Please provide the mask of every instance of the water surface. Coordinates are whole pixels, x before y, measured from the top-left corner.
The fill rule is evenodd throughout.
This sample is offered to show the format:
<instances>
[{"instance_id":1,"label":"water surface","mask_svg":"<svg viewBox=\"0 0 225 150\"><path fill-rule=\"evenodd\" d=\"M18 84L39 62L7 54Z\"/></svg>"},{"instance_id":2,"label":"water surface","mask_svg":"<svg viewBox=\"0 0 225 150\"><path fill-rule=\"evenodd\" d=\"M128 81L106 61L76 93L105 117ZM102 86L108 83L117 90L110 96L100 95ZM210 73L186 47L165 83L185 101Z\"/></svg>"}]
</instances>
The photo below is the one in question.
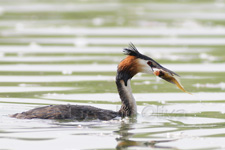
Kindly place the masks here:
<instances>
[{"instance_id":1,"label":"water surface","mask_svg":"<svg viewBox=\"0 0 225 150\"><path fill-rule=\"evenodd\" d=\"M13 150L36 149L74 150L81 149L143 149L218 150L225 149L224 139L225 133L225 90L225 21L225 1L221 0L192 1L167 0L148 1L144 0L138 1L99 1L81 0L76 1L70 0L63 1L51 0L46 1L40 0L23 0L15 1L1 0L0 6L0 148ZM115 83L117 64L125 57L122 53L122 49L128 46L128 42L133 42L141 52L153 58L166 67L178 73L181 77L181 81L187 91L194 95L183 93L173 85L151 75L139 74L132 80L133 93L138 105L138 118L123 119L117 118L110 121L88 120L84 121L66 120L45 120L37 119L27 120L10 118L9 115L45 105L67 104L74 105L90 105L101 108L117 111L120 107L120 102Z\"/></svg>"}]
</instances>

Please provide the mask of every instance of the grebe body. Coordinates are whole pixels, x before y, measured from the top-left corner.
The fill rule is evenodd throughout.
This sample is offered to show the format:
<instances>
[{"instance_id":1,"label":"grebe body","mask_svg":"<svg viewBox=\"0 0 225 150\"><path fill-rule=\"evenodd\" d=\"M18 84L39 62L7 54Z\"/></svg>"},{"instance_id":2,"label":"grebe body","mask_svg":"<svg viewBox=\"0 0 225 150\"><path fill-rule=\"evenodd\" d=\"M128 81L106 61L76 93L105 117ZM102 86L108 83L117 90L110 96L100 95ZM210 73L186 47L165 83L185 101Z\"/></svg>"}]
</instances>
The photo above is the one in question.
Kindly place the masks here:
<instances>
[{"instance_id":1,"label":"grebe body","mask_svg":"<svg viewBox=\"0 0 225 150\"><path fill-rule=\"evenodd\" d=\"M124 49L124 54L129 55L119 63L117 71L116 80L117 89L122 103L120 110L117 112L111 110L107 110L85 105L53 105L36 108L32 109L28 111L11 115L11 117L22 119L31 119L35 118L46 119L69 119L80 120L93 119L106 120L110 120L117 117L123 117L121 118L135 116L137 113L137 109L136 102L132 94L131 84L130 83L133 76L140 72L151 74L153 73L153 69L155 68L163 70L173 75L177 75L177 74L165 68L151 58L140 53L138 51L135 46L131 43L129 47Z\"/></svg>"},{"instance_id":2,"label":"grebe body","mask_svg":"<svg viewBox=\"0 0 225 150\"><path fill-rule=\"evenodd\" d=\"M44 119L63 119L82 120L98 119L101 120L110 120L118 116L118 112L113 111L109 110L102 109L91 106L81 105L48 105L50 106L46 106L35 108L25 112L19 113L12 115L12 117L22 119L31 119L35 118Z\"/></svg>"}]
</instances>

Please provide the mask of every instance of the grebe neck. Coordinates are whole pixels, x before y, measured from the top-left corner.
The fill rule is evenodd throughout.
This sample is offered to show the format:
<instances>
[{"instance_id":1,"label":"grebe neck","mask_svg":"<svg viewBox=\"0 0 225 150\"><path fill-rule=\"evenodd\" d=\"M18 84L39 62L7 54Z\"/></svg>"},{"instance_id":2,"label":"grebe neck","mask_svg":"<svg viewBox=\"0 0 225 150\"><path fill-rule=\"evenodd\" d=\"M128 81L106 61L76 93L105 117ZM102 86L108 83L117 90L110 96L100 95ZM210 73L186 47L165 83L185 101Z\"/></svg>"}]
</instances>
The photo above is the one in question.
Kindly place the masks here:
<instances>
[{"instance_id":1,"label":"grebe neck","mask_svg":"<svg viewBox=\"0 0 225 150\"><path fill-rule=\"evenodd\" d=\"M116 81L116 83L119 95L122 103L121 107L119 111L119 115L122 117L131 116L135 116L137 113L137 109L136 102L132 94L132 91L130 83L130 79L129 79L125 81L122 79L117 78Z\"/></svg>"}]
</instances>

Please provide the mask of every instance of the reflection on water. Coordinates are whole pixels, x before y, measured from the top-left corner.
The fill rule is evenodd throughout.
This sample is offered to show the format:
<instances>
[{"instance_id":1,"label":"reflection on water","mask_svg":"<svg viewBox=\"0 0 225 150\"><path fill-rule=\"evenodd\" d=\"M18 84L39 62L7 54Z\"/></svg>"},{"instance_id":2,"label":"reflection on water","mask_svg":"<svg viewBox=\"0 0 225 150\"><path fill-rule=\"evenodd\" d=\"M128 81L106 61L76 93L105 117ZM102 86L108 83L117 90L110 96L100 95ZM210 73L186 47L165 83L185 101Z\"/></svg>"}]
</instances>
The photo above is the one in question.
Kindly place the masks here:
<instances>
[{"instance_id":1,"label":"reflection on water","mask_svg":"<svg viewBox=\"0 0 225 150\"><path fill-rule=\"evenodd\" d=\"M164 143L173 141L175 140L152 140L148 141L144 140L132 140L132 138L134 135L134 133L130 133L129 131L131 130L135 130L135 123L137 123L136 119L134 118L133 118L128 121L130 122L123 121L125 122L121 122L120 127L118 131L113 131L118 134L119 134L119 137L117 138L116 139L118 143L116 147L116 149L120 150L123 149L131 147L135 148L139 147L154 148L171 149L175 149L174 148L165 146L157 146L157 143Z\"/></svg>"},{"instance_id":2,"label":"reflection on water","mask_svg":"<svg viewBox=\"0 0 225 150\"><path fill-rule=\"evenodd\" d=\"M0 0L0 7L0 140L0 149L24 150L29 149L37 150L42 149L66 150L89 149L190 149L200 150L205 149L211 150L225 149L224 138L225 134L224 130L225 120L224 108L225 104L224 78L225 66L224 50L225 26L224 20L225 4L224 0L186 1L168 1L164 0L152 1L124 1L120 0L107 2L101 0L93 2L89 0L68 1L48 0L16 1ZM52 105L56 104L88 105L117 111L120 107L120 101L115 84L115 76L118 63L123 59L122 48L127 46L129 42L133 42L141 52L152 57L165 66L181 75L181 81L185 88L194 95L189 95L181 92L175 87L153 76L138 74L132 81L133 93L138 105L138 118L123 119L117 118L110 121L102 121L96 120L83 122L74 120L42 120L38 119L28 120L10 118L9 115L45 105Z\"/></svg>"}]
</instances>

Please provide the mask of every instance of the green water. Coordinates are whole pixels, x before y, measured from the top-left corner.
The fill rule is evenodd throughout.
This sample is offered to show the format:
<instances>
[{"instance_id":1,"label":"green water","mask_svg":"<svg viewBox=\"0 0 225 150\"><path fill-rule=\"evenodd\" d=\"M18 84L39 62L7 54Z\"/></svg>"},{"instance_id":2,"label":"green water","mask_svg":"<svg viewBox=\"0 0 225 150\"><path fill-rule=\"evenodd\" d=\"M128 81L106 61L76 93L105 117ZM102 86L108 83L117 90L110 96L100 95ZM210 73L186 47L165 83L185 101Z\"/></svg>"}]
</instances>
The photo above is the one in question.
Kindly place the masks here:
<instances>
[{"instance_id":1,"label":"green water","mask_svg":"<svg viewBox=\"0 0 225 150\"><path fill-rule=\"evenodd\" d=\"M64 1L50 0L46 1L40 0L20 0L16 1L0 0L0 140L0 150L7 149L13 150L36 149L74 150L81 149L147 149L216 150L225 149L225 117L224 113L225 103L225 22L225 0L187 1L174 0L130 1L121 0L113 1L68 0ZM76 104L89 105L117 111L120 107L120 101L115 84L116 66L125 57L122 53L123 48L131 42L136 45L140 52L151 57L164 66L178 73L181 77L181 82L185 89L194 95L184 93L171 84L163 81L151 75L139 74L132 80L132 88L138 107L138 118L122 119L118 118L110 121L97 121L99 120L81 122L69 120L42 120L38 119L26 120L10 118L8 115L31 109L40 106L53 104Z\"/></svg>"}]
</instances>

